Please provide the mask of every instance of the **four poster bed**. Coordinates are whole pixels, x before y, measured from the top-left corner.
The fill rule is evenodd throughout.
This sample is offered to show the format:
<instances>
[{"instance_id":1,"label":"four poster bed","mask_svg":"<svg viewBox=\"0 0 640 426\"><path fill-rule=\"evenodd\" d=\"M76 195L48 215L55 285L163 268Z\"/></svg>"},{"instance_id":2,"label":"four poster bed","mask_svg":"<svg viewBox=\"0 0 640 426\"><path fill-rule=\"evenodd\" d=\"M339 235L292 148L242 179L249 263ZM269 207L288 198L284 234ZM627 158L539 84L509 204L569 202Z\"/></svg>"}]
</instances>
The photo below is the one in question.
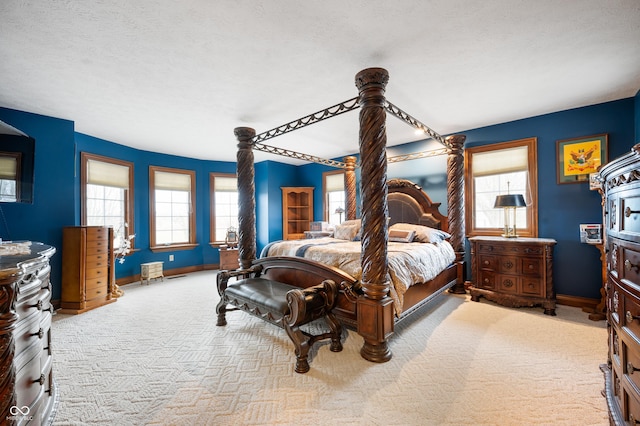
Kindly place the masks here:
<instances>
[{"instance_id":1,"label":"four poster bed","mask_svg":"<svg viewBox=\"0 0 640 426\"><path fill-rule=\"evenodd\" d=\"M366 360L383 363L392 357L387 343L396 323L403 320L446 290L464 294L464 194L463 135L442 137L386 100L384 96L388 73L382 68L369 68L356 74L356 85L359 90L358 97L258 135L250 127L235 128L238 143L237 168L239 203L239 271L258 271L263 278L308 289L329 279L339 285L340 291L332 311L341 322L357 330L364 340L361 354ZM333 246L343 251L341 261L349 250L351 268L344 267L344 263L333 266L319 255L305 255L316 250L310 246L314 240L305 240L289 247L268 246L263 252L264 257L257 258L256 247L253 149L304 159L345 169L346 207L346 222L342 225L359 224L358 242L318 241L316 245ZM445 147L436 153L421 156L447 154L447 190L448 216L441 215L439 208L419 186L406 180L385 178L387 162L416 158L420 155L387 158L386 153L386 112L425 132ZM344 163L328 160L264 145L262 141L358 108L360 112L361 218L356 221L355 157L346 157ZM438 267L422 268L430 271L410 271L409 265L424 266L432 263L416 256L415 252L436 250ZM218 304L219 322L224 321L225 301ZM389 242L389 233L407 242ZM217 289L223 297L227 281ZM421 242L416 242L416 233L423 236ZM305 256L299 255L303 244Z\"/></svg>"}]
</instances>

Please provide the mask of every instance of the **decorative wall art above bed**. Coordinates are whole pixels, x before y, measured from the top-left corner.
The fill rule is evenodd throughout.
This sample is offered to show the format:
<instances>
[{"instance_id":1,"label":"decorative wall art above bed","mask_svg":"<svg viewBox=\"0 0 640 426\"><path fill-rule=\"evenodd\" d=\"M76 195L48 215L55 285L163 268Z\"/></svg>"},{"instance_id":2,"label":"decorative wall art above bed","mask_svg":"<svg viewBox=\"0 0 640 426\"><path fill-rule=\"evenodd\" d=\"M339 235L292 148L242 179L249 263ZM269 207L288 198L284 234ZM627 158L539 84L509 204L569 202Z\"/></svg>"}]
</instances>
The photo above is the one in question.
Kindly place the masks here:
<instances>
[{"instance_id":1,"label":"decorative wall art above bed","mask_svg":"<svg viewBox=\"0 0 640 426\"><path fill-rule=\"evenodd\" d=\"M463 147L466 136L454 135L445 138L386 100L385 91L389 76L384 68L370 68L357 73L355 81L359 96L257 135L253 128L239 127L234 131L238 141L237 168L239 203L239 255L241 268L274 280L304 288L316 285L327 279L333 280L342 287L334 310L337 316L345 325L355 328L364 341L360 354L369 361L384 362L392 357L387 341L393 333L395 323L403 320L446 290L464 294L464 170ZM253 149L345 169L346 221L334 231L334 238L296 241L289 241L289 249L270 247L259 260L256 255L255 198ZM344 163L265 145L266 140L357 109L359 110L359 143L360 165L355 164L355 157L345 157ZM401 179L386 180L387 163L409 160L435 155L447 155L447 195L448 217L439 212L440 203L433 203L417 184ZM443 149L386 158L386 118L388 114L421 131L443 145ZM324 263L316 248L323 245L343 248L344 258L335 265ZM355 169L360 166L361 217L356 220ZM301 251L314 254L310 259L295 254ZM432 260L424 260L425 252L434 252ZM218 312L224 314L227 307L219 305ZM408 242L389 241L390 231L392 239L412 241ZM224 285L217 290L223 295Z\"/></svg>"}]
</instances>

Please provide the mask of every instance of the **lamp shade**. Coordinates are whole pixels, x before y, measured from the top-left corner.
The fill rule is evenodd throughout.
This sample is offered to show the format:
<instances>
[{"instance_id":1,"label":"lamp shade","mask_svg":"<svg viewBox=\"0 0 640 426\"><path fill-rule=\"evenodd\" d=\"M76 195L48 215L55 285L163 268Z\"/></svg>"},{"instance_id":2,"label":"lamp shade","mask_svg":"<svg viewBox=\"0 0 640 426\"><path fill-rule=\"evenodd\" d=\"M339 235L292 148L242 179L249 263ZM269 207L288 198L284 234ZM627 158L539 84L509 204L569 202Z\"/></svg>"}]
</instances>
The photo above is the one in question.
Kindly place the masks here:
<instances>
[{"instance_id":1,"label":"lamp shade","mask_svg":"<svg viewBox=\"0 0 640 426\"><path fill-rule=\"evenodd\" d=\"M509 194L505 195L501 195L497 196L495 201L494 208L513 207L525 207L526 205L525 201L522 194Z\"/></svg>"},{"instance_id":2,"label":"lamp shade","mask_svg":"<svg viewBox=\"0 0 640 426\"><path fill-rule=\"evenodd\" d=\"M335 214L341 214L345 212L345 211L342 207L338 207L337 209L336 207Z\"/></svg>"}]
</instances>

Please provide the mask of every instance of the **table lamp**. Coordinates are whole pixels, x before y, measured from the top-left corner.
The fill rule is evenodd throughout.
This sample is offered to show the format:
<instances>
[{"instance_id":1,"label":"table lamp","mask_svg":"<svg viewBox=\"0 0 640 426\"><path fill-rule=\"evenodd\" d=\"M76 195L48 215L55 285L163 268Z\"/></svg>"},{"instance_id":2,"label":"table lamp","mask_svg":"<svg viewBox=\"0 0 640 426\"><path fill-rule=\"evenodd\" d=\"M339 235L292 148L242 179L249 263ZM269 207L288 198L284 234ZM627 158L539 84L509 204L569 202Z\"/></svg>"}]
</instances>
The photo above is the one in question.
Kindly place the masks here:
<instances>
[{"instance_id":1,"label":"table lamp","mask_svg":"<svg viewBox=\"0 0 640 426\"><path fill-rule=\"evenodd\" d=\"M522 194L507 194L505 195L498 195L495 201L494 208L504 208L504 232L501 236L508 238L513 238L517 237L516 228L516 207L525 207L526 204Z\"/></svg>"}]
</instances>

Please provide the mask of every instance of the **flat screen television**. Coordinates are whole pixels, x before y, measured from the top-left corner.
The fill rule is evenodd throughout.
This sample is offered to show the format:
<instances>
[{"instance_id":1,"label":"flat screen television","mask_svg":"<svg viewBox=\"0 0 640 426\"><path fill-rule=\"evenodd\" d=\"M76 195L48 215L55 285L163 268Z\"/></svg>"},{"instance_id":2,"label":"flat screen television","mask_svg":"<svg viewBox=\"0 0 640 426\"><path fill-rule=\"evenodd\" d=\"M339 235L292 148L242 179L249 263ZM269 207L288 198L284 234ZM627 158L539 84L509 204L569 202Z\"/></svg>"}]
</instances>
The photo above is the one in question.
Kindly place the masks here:
<instances>
[{"instance_id":1,"label":"flat screen television","mask_svg":"<svg viewBox=\"0 0 640 426\"><path fill-rule=\"evenodd\" d=\"M21 131L1 121L0 122L0 202L8 202L33 203L34 185L34 162L35 140Z\"/></svg>"}]
</instances>

